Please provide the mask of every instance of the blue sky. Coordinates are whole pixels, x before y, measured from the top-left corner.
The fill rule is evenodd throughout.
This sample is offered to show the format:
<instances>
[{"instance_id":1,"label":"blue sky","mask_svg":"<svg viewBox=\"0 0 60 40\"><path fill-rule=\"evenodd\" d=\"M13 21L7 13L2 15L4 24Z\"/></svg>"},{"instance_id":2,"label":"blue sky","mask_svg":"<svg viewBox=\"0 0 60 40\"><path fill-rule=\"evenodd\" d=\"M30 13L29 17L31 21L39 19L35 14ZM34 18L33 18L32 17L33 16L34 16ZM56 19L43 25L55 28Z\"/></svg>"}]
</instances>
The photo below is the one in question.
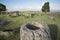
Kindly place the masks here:
<instances>
[{"instance_id":1,"label":"blue sky","mask_svg":"<svg viewBox=\"0 0 60 40\"><path fill-rule=\"evenodd\" d=\"M37 11L41 11L41 8L45 2L48 2L46 1L50 2L50 10L53 11L60 11L60 0L0 0L0 3L5 4L3 5L7 5L6 6L9 11L24 11L28 10Z\"/></svg>"}]
</instances>

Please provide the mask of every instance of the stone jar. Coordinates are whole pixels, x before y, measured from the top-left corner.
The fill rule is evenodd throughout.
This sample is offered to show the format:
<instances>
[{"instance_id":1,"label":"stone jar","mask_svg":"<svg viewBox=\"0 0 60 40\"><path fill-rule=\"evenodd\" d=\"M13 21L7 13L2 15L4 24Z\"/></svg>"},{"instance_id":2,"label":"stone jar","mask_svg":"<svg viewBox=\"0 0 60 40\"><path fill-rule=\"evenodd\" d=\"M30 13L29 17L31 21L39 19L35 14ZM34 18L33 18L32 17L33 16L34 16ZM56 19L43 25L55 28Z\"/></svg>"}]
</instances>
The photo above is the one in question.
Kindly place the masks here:
<instances>
[{"instance_id":1,"label":"stone jar","mask_svg":"<svg viewBox=\"0 0 60 40\"><path fill-rule=\"evenodd\" d=\"M21 26L20 31L20 40L51 40L51 38L49 28L45 23L39 22L31 22L27 23Z\"/></svg>"}]
</instances>

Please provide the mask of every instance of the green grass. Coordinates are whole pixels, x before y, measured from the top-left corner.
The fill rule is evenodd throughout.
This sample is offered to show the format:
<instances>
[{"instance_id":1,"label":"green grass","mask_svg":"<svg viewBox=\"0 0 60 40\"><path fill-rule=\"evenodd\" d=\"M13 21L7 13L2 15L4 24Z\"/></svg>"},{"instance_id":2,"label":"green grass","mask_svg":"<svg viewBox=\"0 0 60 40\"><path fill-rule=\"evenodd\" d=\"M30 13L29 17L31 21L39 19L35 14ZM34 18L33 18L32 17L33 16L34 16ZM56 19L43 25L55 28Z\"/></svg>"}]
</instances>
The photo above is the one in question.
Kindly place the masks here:
<instances>
[{"instance_id":1,"label":"green grass","mask_svg":"<svg viewBox=\"0 0 60 40\"><path fill-rule=\"evenodd\" d=\"M33 17L32 19L30 16L29 18L23 18L23 16L19 16L14 18L6 15L0 15L0 16L3 20L7 20L11 22L8 25L4 25L4 26L0 25L0 30L4 30L4 29L13 29L13 28L18 28L18 27L21 27L21 25L23 25L24 23L26 23L26 22L30 22L30 21L42 21L48 24L52 24L53 25L53 24L56 25L58 27L50 26L51 29L51 32L52 32L51 35L54 35L52 36L53 40L56 40L55 38L57 36L57 40L60 40L60 16L59 16L60 14L57 14L57 15L55 14L52 15L54 16L55 20L48 19L48 15L45 14L45 15L42 16L38 14ZM26 16L26 13L25 16ZM23 14L22 14L23 15ZM58 32L57 31L58 31ZM57 33L56 33L57 32ZM55 37L54 37L55 36Z\"/></svg>"}]
</instances>

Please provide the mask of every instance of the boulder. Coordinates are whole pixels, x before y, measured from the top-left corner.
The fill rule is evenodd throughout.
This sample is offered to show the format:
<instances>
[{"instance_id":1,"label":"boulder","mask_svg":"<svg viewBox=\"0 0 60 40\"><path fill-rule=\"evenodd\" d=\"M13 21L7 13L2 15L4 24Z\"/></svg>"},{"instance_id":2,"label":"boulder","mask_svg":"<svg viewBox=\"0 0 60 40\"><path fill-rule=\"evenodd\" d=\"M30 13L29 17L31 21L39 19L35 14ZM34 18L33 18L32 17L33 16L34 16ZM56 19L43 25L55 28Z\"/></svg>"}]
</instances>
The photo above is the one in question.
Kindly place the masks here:
<instances>
[{"instance_id":1,"label":"boulder","mask_svg":"<svg viewBox=\"0 0 60 40\"><path fill-rule=\"evenodd\" d=\"M29 16L23 15L22 16L21 14L22 18L26 19L24 18L29 18Z\"/></svg>"},{"instance_id":2,"label":"boulder","mask_svg":"<svg viewBox=\"0 0 60 40\"><path fill-rule=\"evenodd\" d=\"M47 25L47 24L40 22L30 22L28 23L27 23L21 26L20 31L20 40L51 40L51 38L49 28Z\"/></svg>"},{"instance_id":3,"label":"boulder","mask_svg":"<svg viewBox=\"0 0 60 40\"><path fill-rule=\"evenodd\" d=\"M54 17L52 16L48 16L49 19L54 20Z\"/></svg>"},{"instance_id":4,"label":"boulder","mask_svg":"<svg viewBox=\"0 0 60 40\"><path fill-rule=\"evenodd\" d=\"M8 24L8 21L4 20L0 20L0 25L4 25Z\"/></svg>"},{"instance_id":5,"label":"boulder","mask_svg":"<svg viewBox=\"0 0 60 40\"><path fill-rule=\"evenodd\" d=\"M9 16L13 17L17 17L19 15L16 13L10 13Z\"/></svg>"},{"instance_id":6,"label":"boulder","mask_svg":"<svg viewBox=\"0 0 60 40\"><path fill-rule=\"evenodd\" d=\"M35 15L36 14L31 14L32 19Z\"/></svg>"},{"instance_id":7,"label":"boulder","mask_svg":"<svg viewBox=\"0 0 60 40\"><path fill-rule=\"evenodd\" d=\"M3 32L5 31L0 31L0 35L5 35L3 36L10 37L8 36L13 35L13 32L12 31L8 32L10 31L7 31Z\"/></svg>"}]
</instances>

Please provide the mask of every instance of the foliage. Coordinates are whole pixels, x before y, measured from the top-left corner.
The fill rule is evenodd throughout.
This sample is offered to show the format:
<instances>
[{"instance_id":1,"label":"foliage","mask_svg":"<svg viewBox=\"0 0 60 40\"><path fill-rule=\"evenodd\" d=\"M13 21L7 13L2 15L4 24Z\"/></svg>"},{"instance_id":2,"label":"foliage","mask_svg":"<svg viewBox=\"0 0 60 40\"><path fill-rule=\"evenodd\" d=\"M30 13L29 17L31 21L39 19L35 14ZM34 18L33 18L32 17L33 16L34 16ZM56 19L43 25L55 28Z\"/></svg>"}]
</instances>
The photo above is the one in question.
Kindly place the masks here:
<instances>
[{"instance_id":1,"label":"foliage","mask_svg":"<svg viewBox=\"0 0 60 40\"><path fill-rule=\"evenodd\" d=\"M6 6L4 4L0 3L0 11L5 11L6 10Z\"/></svg>"},{"instance_id":2,"label":"foliage","mask_svg":"<svg viewBox=\"0 0 60 40\"><path fill-rule=\"evenodd\" d=\"M46 2L42 7L41 11L42 9L42 12L50 12L49 2Z\"/></svg>"}]
</instances>

